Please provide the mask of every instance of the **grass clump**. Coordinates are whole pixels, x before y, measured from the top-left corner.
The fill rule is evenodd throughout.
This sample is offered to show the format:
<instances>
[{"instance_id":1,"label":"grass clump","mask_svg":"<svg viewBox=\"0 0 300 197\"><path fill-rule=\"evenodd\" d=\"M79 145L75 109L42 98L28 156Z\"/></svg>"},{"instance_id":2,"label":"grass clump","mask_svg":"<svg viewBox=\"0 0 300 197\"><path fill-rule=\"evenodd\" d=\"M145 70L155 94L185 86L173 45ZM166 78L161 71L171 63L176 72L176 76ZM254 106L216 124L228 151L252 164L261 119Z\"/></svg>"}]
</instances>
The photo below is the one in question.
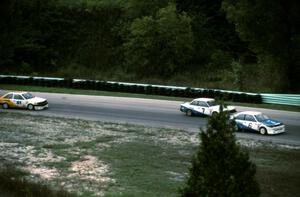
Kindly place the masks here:
<instances>
[{"instance_id":1,"label":"grass clump","mask_svg":"<svg viewBox=\"0 0 300 197\"><path fill-rule=\"evenodd\" d=\"M23 171L10 167L5 167L0 170L0 190L1 196L8 197L42 197L40 196L47 197L75 197L75 195L63 190L54 190L48 186L40 182L31 182L26 179L26 177L28 174L27 172Z\"/></svg>"}]
</instances>

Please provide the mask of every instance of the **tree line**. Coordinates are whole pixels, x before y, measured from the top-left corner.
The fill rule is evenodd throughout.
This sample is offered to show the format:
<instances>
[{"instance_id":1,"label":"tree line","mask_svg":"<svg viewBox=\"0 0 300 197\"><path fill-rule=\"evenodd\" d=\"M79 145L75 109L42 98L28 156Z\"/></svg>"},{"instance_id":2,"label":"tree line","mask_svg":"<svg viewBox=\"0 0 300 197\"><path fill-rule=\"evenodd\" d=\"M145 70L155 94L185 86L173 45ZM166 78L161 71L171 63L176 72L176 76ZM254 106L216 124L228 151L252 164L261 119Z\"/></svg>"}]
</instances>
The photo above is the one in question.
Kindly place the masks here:
<instances>
[{"instance_id":1,"label":"tree line","mask_svg":"<svg viewBox=\"0 0 300 197\"><path fill-rule=\"evenodd\" d=\"M79 77L94 79L143 82L218 88L227 88L245 91L299 92L300 86L298 79L300 72L300 3L296 0L197 0L79 0L51 0L47 1L37 0L3 0L0 4L0 66L2 74L18 74L59 76L72 78Z\"/></svg>"}]
</instances>

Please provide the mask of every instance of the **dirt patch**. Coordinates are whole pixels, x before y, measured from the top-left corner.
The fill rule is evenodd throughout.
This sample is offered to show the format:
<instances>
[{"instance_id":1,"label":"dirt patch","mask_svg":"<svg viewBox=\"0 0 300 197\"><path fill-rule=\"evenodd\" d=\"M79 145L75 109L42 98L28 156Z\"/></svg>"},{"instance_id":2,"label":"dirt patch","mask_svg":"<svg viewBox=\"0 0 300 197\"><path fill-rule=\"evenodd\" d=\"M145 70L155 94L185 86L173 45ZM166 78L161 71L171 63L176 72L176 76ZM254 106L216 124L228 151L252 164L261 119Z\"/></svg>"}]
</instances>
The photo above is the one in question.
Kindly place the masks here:
<instances>
[{"instance_id":1,"label":"dirt patch","mask_svg":"<svg viewBox=\"0 0 300 197\"><path fill-rule=\"evenodd\" d=\"M94 189L98 186L104 188L110 183L114 183L115 181L111 178L107 176L109 172L109 166L103 162L98 160L95 156L87 155L82 157L79 161L75 161L71 163L70 171L72 172L68 175L68 178L73 179L81 180L82 183L88 183L86 184L82 184L85 189L93 192L97 195L104 195L103 191L98 191L100 190Z\"/></svg>"}]
</instances>

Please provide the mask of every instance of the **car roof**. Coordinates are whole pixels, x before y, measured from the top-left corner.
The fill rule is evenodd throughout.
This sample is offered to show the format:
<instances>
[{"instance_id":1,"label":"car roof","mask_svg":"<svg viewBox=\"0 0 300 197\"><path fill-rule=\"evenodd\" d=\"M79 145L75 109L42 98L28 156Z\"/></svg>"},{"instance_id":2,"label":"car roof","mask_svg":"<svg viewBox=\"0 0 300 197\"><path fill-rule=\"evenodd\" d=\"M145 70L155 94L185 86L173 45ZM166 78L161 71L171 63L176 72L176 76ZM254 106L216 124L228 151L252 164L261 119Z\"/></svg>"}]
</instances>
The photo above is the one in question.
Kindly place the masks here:
<instances>
[{"instance_id":1,"label":"car roof","mask_svg":"<svg viewBox=\"0 0 300 197\"><path fill-rule=\"evenodd\" d=\"M209 101L213 101L216 99L210 98L197 98L192 101L205 101L205 102Z\"/></svg>"},{"instance_id":2,"label":"car roof","mask_svg":"<svg viewBox=\"0 0 300 197\"><path fill-rule=\"evenodd\" d=\"M262 113L261 112L255 111L244 111L239 113L236 115L241 114L257 115Z\"/></svg>"},{"instance_id":3,"label":"car roof","mask_svg":"<svg viewBox=\"0 0 300 197\"><path fill-rule=\"evenodd\" d=\"M12 92L8 92L1 96L3 97L9 94L22 94L27 93L29 92L21 91L16 91Z\"/></svg>"},{"instance_id":4,"label":"car roof","mask_svg":"<svg viewBox=\"0 0 300 197\"><path fill-rule=\"evenodd\" d=\"M13 94L11 93L16 94L22 94L27 93L29 92L21 91L13 91L15 92L10 92L6 94Z\"/></svg>"}]
</instances>

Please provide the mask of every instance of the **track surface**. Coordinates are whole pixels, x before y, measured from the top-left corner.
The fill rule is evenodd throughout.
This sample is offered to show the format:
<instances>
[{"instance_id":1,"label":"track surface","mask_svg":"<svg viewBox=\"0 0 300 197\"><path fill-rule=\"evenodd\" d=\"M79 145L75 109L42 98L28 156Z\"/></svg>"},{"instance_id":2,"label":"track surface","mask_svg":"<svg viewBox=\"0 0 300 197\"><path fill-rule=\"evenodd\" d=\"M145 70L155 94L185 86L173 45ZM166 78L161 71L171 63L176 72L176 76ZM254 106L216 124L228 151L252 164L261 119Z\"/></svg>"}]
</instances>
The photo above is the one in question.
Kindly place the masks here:
<instances>
[{"instance_id":1,"label":"track surface","mask_svg":"<svg viewBox=\"0 0 300 197\"><path fill-rule=\"evenodd\" d=\"M207 122L207 118L199 117L188 117L178 110L181 102L175 101L169 101L148 99L144 99L117 97L97 96L77 95L65 94L43 93L35 93L36 96L47 98L49 105L49 109L41 111L36 111L30 112L26 110L17 110L23 113L39 114L46 115L55 116L76 118L92 120L139 124L148 126L159 127L177 128L187 130L193 132L198 132L200 127L204 128ZM272 118L284 122L286 126L287 132L285 133L273 136L263 136L256 133L245 132L243 133L237 133L237 138L245 138L266 141L271 141L275 143L280 143L296 145L300 145L300 113L265 109L259 109L237 106L237 111L254 110L261 111L263 112Z\"/></svg>"}]
</instances>

